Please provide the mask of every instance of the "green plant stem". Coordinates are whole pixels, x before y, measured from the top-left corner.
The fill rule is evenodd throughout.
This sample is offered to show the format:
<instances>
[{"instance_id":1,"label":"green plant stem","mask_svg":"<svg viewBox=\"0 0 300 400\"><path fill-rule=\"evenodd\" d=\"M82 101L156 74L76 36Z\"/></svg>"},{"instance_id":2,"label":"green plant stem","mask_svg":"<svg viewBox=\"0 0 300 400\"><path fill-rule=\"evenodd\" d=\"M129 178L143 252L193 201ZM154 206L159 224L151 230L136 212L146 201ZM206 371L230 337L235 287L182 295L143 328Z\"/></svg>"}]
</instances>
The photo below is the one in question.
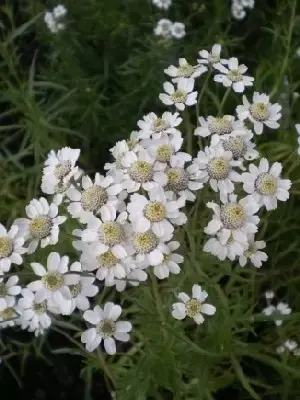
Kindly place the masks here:
<instances>
[{"instance_id":1,"label":"green plant stem","mask_svg":"<svg viewBox=\"0 0 300 400\"><path fill-rule=\"evenodd\" d=\"M231 91L231 87L228 87L224 95L219 107L218 114L219 116L222 115L223 111L223 108L229 95Z\"/></svg>"}]
</instances>

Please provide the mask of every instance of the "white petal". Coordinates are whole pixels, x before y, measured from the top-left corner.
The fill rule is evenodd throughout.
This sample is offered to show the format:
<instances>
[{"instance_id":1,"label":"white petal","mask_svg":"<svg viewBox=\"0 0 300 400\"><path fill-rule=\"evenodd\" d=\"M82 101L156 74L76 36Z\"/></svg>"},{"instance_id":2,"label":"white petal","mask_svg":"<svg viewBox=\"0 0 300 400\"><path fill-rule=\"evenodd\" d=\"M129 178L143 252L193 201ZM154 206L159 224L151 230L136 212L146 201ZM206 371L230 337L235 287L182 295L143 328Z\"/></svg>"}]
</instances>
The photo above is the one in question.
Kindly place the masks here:
<instances>
[{"instance_id":1,"label":"white petal","mask_svg":"<svg viewBox=\"0 0 300 400\"><path fill-rule=\"evenodd\" d=\"M216 310L216 307L212 306L214 305L206 304L202 304L201 310L204 314L211 315L215 314Z\"/></svg>"},{"instance_id":2,"label":"white petal","mask_svg":"<svg viewBox=\"0 0 300 400\"><path fill-rule=\"evenodd\" d=\"M106 352L110 355L112 355L116 353L116 344L114 339L110 337L104 339L104 347Z\"/></svg>"}]
</instances>

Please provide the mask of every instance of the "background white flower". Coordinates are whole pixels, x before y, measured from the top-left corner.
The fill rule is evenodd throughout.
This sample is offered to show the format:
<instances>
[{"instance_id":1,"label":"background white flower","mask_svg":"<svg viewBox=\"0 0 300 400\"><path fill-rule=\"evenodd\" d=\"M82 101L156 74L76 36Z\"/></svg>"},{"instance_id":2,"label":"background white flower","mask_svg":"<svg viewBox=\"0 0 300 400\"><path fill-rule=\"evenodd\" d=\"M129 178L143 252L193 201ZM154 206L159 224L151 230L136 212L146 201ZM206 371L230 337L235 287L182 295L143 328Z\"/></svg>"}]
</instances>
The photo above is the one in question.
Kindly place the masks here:
<instances>
[{"instance_id":1,"label":"background white flower","mask_svg":"<svg viewBox=\"0 0 300 400\"><path fill-rule=\"evenodd\" d=\"M15 264L20 265L23 261L21 255L27 252L26 248L22 247L24 243L24 238L19 236L18 235L19 229L17 225L12 225L11 229L7 232L6 228L0 223L0 275L5 272L7 272L10 270L11 264Z\"/></svg>"},{"instance_id":2,"label":"background white flower","mask_svg":"<svg viewBox=\"0 0 300 400\"><path fill-rule=\"evenodd\" d=\"M14 306L16 302L16 297L21 291L21 286L20 286L16 284L20 281L19 280L18 276L14 275L16 276L11 276L11 277L4 281L4 279L0 277L0 311L2 312L5 310Z\"/></svg>"},{"instance_id":3,"label":"background white flower","mask_svg":"<svg viewBox=\"0 0 300 400\"><path fill-rule=\"evenodd\" d=\"M223 59L222 60L220 56L221 54L221 49L222 49L220 44L214 44L211 51L203 50L199 51L199 55L201 58L196 60L198 63L215 67L215 65L219 63L223 64L227 64L229 60Z\"/></svg>"},{"instance_id":4,"label":"background white flower","mask_svg":"<svg viewBox=\"0 0 300 400\"><path fill-rule=\"evenodd\" d=\"M166 93L162 93L158 96L162 102L167 105L174 105L178 110L183 111L186 105L189 106L196 104L197 100L197 91L193 91L194 87L194 79L189 78L189 79L184 78L180 78L179 82L178 80L176 91L174 85L169 82L165 82L163 86Z\"/></svg>"},{"instance_id":5,"label":"background white flower","mask_svg":"<svg viewBox=\"0 0 300 400\"><path fill-rule=\"evenodd\" d=\"M264 241L254 241L254 235L250 235L249 242L249 246L239 258L239 263L243 268L246 264L248 259L250 260L253 265L257 268L261 267L263 262L267 261L268 257L266 253L260 250L265 248L266 246L266 242Z\"/></svg>"},{"instance_id":6,"label":"background white flower","mask_svg":"<svg viewBox=\"0 0 300 400\"><path fill-rule=\"evenodd\" d=\"M170 33L173 38L178 39L182 39L185 35L186 34L185 29L185 24L180 22L175 22L171 25L170 29Z\"/></svg>"},{"instance_id":7,"label":"background white flower","mask_svg":"<svg viewBox=\"0 0 300 400\"><path fill-rule=\"evenodd\" d=\"M254 78L244 75L248 68L242 64L240 66L237 58L230 58L228 62L228 68L219 63L215 65L215 68L221 72L221 74L217 74L213 77L215 81L221 83L226 87L232 87L235 92L240 93L244 91L246 86L253 86Z\"/></svg>"},{"instance_id":8,"label":"background white flower","mask_svg":"<svg viewBox=\"0 0 300 400\"><path fill-rule=\"evenodd\" d=\"M116 353L116 346L115 339L126 343L130 338L128 332L132 331L132 326L130 322L126 321L117 321L122 312L122 308L120 306L110 302L108 302L104 305L104 309L97 305L93 310L88 310L84 312L83 317L85 320L95 326L82 333L81 338L82 343L85 343L87 351L92 352L99 346L103 339L104 344L104 348L107 353L112 355Z\"/></svg>"},{"instance_id":9,"label":"background white flower","mask_svg":"<svg viewBox=\"0 0 300 400\"><path fill-rule=\"evenodd\" d=\"M163 18L158 21L156 26L154 29L154 34L157 36L170 37L171 35L171 28L173 24L171 20Z\"/></svg>"},{"instance_id":10,"label":"background white flower","mask_svg":"<svg viewBox=\"0 0 300 400\"><path fill-rule=\"evenodd\" d=\"M178 298L182 302L175 303L171 306L173 307L172 315L175 319L182 320L187 316L191 318L198 324L203 324L204 320L203 314L212 315L216 313L216 308L212 305L204 302L208 296L207 292L201 289L201 286L195 284L192 288L192 299L186 293L182 292L178 294Z\"/></svg>"},{"instance_id":11,"label":"background white flower","mask_svg":"<svg viewBox=\"0 0 300 400\"><path fill-rule=\"evenodd\" d=\"M193 66L189 64L185 58L179 58L179 65L180 66L176 67L172 65L168 67L168 68L164 70L165 74L166 74L173 78L172 80L175 84L176 83L181 79L179 78L190 78L194 79L198 77L207 71L207 67L203 66Z\"/></svg>"},{"instance_id":12,"label":"background white flower","mask_svg":"<svg viewBox=\"0 0 300 400\"><path fill-rule=\"evenodd\" d=\"M152 3L156 6L161 9L165 9L166 10L171 6L172 2L172 0L152 0Z\"/></svg>"}]
</instances>

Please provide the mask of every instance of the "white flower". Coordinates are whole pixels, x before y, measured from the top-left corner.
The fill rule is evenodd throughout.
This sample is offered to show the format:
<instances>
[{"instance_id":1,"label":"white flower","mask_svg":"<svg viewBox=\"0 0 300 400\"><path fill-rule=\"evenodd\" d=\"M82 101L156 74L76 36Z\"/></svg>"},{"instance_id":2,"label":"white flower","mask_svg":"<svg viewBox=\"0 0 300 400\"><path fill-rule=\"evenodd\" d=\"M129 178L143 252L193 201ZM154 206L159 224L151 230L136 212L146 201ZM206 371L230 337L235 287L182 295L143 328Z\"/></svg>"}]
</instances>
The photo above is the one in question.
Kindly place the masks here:
<instances>
[{"instance_id":1,"label":"white flower","mask_svg":"<svg viewBox=\"0 0 300 400\"><path fill-rule=\"evenodd\" d=\"M246 11L244 10L243 6L238 3L235 1L233 1L231 9L231 11L233 18L239 21L244 19L246 15Z\"/></svg>"},{"instance_id":2,"label":"white flower","mask_svg":"<svg viewBox=\"0 0 300 400\"><path fill-rule=\"evenodd\" d=\"M137 191L141 188L147 191L152 189L158 185L162 185L166 183L166 179L163 173L159 171L156 171L155 164L155 160L153 156L152 158L145 148L136 154L131 151L127 152L122 158L123 171L122 186L128 193L132 193Z\"/></svg>"},{"instance_id":3,"label":"white flower","mask_svg":"<svg viewBox=\"0 0 300 400\"><path fill-rule=\"evenodd\" d=\"M247 131L244 126L243 122L238 120L236 122L235 117L229 115L223 115L225 116L218 117L208 116L207 119L199 117L200 126L195 129L194 133L196 136L207 137L211 135L211 146L216 146L220 142L221 138L226 138L235 137L238 135L246 135Z\"/></svg>"},{"instance_id":4,"label":"white flower","mask_svg":"<svg viewBox=\"0 0 300 400\"><path fill-rule=\"evenodd\" d=\"M220 192L220 197L226 200L226 196L234 191L234 186L233 182L240 182L241 175L232 169L234 168L232 167L240 165L240 162L233 160L231 151L226 151L222 148L217 148L205 147L204 151L199 151L195 160L195 163L199 166L200 172L198 175L199 180L204 183L209 182L212 189L216 192Z\"/></svg>"},{"instance_id":5,"label":"white flower","mask_svg":"<svg viewBox=\"0 0 300 400\"><path fill-rule=\"evenodd\" d=\"M49 328L52 322L50 317L51 313L49 309L47 299L41 302L37 302L35 295L30 289L26 288L21 290L22 298L19 299L17 308L16 309L19 314L19 323L22 329L26 329L31 332L35 332L36 336L41 333L45 330Z\"/></svg>"},{"instance_id":6,"label":"white flower","mask_svg":"<svg viewBox=\"0 0 300 400\"><path fill-rule=\"evenodd\" d=\"M21 287L17 284L19 280L18 276L11 276L5 283L3 278L0 278L0 311L2 312L6 309L14 306L16 302L16 297L21 291Z\"/></svg>"},{"instance_id":7,"label":"white flower","mask_svg":"<svg viewBox=\"0 0 300 400\"><path fill-rule=\"evenodd\" d=\"M46 300L50 301L59 308L60 312L64 315L69 315L69 310L70 308L68 303L71 299L71 295L69 286L78 284L80 277L76 274L68 274L68 269L69 257L65 256L60 257L59 253L53 252L49 254L47 261L47 271L40 263L31 263L31 266L35 274L42 278L28 284L27 288L36 293L35 294L35 299L37 303L41 303Z\"/></svg>"},{"instance_id":8,"label":"white flower","mask_svg":"<svg viewBox=\"0 0 300 400\"><path fill-rule=\"evenodd\" d=\"M190 78L194 79L198 77L207 71L207 67L203 66L193 66L188 63L185 58L180 58L179 61L179 65L180 66L176 67L172 65L168 67L168 68L164 70L165 74L166 74L173 78L172 80L175 84L176 83L181 79L179 78Z\"/></svg>"},{"instance_id":9,"label":"white flower","mask_svg":"<svg viewBox=\"0 0 300 400\"><path fill-rule=\"evenodd\" d=\"M282 107L278 103L272 104L269 101L269 96L263 93L254 92L253 98L253 102L251 103L247 100L246 96L243 96L243 105L238 106L236 110L240 120L244 120L248 118L254 125L254 130L256 134L262 134L264 125L272 129L276 129L279 127L279 123L277 122L281 117L281 111Z\"/></svg>"},{"instance_id":10,"label":"white flower","mask_svg":"<svg viewBox=\"0 0 300 400\"><path fill-rule=\"evenodd\" d=\"M288 352L295 356L300 356L300 350L296 341L292 340L286 340L281 346L277 347L276 352L279 354L281 354L285 352Z\"/></svg>"},{"instance_id":11,"label":"white flower","mask_svg":"<svg viewBox=\"0 0 300 400\"><path fill-rule=\"evenodd\" d=\"M200 59L196 59L199 64L203 64L215 67L218 63L224 64L228 64L228 60L220 58L221 50L221 45L219 44L214 44L211 51L209 52L206 50L201 50L199 53Z\"/></svg>"},{"instance_id":12,"label":"white flower","mask_svg":"<svg viewBox=\"0 0 300 400\"><path fill-rule=\"evenodd\" d=\"M63 196L70 185L70 181L72 178L76 180L80 177L81 172L76 165L78 159L80 154L80 149L73 149L66 147L61 149L56 152L53 150L50 151L47 158L45 162L45 166L43 170L43 174L41 188L44 193L49 194L55 194L55 203L58 204L62 201Z\"/></svg>"},{"instance_id":13,"label":"white flower","mask_svg":"<svg viewBox=\"0 0 300 400\"><path fill-rule=\"evenodd\" d=\"M179 211L179 208L184 206L184 202L180 204L178 201L168 201L162 188L158 187L148 192L149 199L143 195L137 194L132 195L130 199L130 203L126 206L129 213L129 218L132 223L133 230L137 232L145 232L151 229L156 236L160 237L164 236L169 239L172 237L174 229L174 225L181 225L186 223L187 219L185 215Z\"/></svg>"},{"instance_id":14,"label":"white flower","mask_svg":"<svg viewBox=\"0 0 300 400\"><path fill-rule=\"evenodd\" d=\"M267 261L268 257L266 253L259 250L266 248L266 243L263 241L254 241L254 235L249 235L249 246L245 251L239 258L239 262L242 268L246 265L248 257L252 263L256 268L260 268L261 267L263 262Z\"/></svg>"},{"instance_id":15,"label":"white flower","mask_svg":"<svg viewBox=\"0 0 300 400\"><path fill-rule=\"evenodd\" d=\"M169 82L165 82L163 86L166 93L162 93L158 96L162 102L167 105L174 105L178 110L183 111L186 105L189 106L196 104L197 100L197 91L193 91L194 87L194 79L189 78L189 79L184 78L180 78L177 84L177 89Z\"/></svg>"},{"instance_id":16,"label":"white flower","mask_svg":"<svg viewBox=\"0 0 300 400\"><path fill-rule=\"evenodd\" d=\"M291 310L292 311L288 304L283 302L279 302L277 305L277 306L272 305L268 305L267 307L262 310L262 313L266 315L266 316L270 316L274 314L278 317L280 315L287 315L291 314ZM283 322L283 320L276 319L275 322L276 326L281 326Z\"/></svg>"},{"instance_id":17,"label":"white flower","mask_svg":"<svg viewBox=\"0 0 300 400\"><path fill-rule=\"evenodd\" d=\"M181 197L189 201L195 201L196 196L191 192L203 188L203 183L199 181L199 166L194 162L187 167L183 166L181 161L177 158L172 157L170 161L170 167L164 170L166 178L166 184L163 189L166 190L166 197L173 200L174 194L177 199Z\"/></svg>"},{"instance_id":18,"label":"white flower","mask_svg":"<svg viewBox=\"0 0 300 400\"><path fill-rule=\"evenodd\" d=\"M215 256L220 260L223 261L227 258L234 261L237 256L241 256L248 246L248 243L245 243L245 241L240 241L234 238L231 234L229 237L227 231L222 231L217 233L216 237L211 237L205 244L203 250Z\"/></svg>"},{"instance_id":19,"label":"white flower","mask_svg":"<svg viewBox=\"0 0 300 400\"><path fill-rule=\"evenodd\" d=\"M83 332L81 336L81 341L86 344L86 348L88 352L94 351L100 344L103 338L104 344L104 348L107 353L111 355L116 354L116 344L114 339L124 342L128 342L130 338L128 332L132 331L132 326L130 322L126 321L117 321L122 312L122 308L120 306L110 302L108 302L104 305L104 309L97 305L93 310L88 310L84 312L83 317L86 321L95 326Z\"/></svg>"},{"instance_id":20,"label":"white flower","mask_svg":"<svg viewBox=\"0 0 300 400\"><path fill-rule=\"evenodd\" d=\"M130 251L127 247L125 252L121 246L116 246L112 249L108 249L108 246L98 241L92 243L85 247L83 249L81 260L83 270L88 271L92 271L97 270L96 274L96 278L101 281L105 279L105 285L110 286L114 280L116 278L120 279L125 277L126 275L125 267L126 263L126 258L128 254L131 255Z\"/></svg>"},{"instance_id":21,"label":"white flower","mask_svg":"<svg viewBox=\"0 0 300 400\"><path fill-rule=\"evenodd\" d=\"M282 201L286 201L289 197L289 190L291 186L291 181L288 179L280 179L282 167L281 163L275 162L270 168L268 162L265 158L261 158L258 169L253 163L249 165L249 172L243 173L242 176L243 188L249 195L249 200L257 203L261 208L264 204L267 210L277 209L277 200Z\"/></svg>"},{"instance_id":22,"label":"white flower","mask_svg":"<svg viewBox=\"0 0 300 400\"><path fill-rule=\"evenodd\" d=\"M90 306L88 298L96 296L99 290L97 286L93 284L95 280L95 276L84 276L84 273L82 271L82 267L79 262L75 262L70 265L70 276L72 272L77 272L79 279L78 283L68 286L71 294L70 307L70 311L69 309L68 315L72 313L76 307L77 308L82 311L87 310Z\"/></svg>"},{"instance_id":23,"label":"white flower","mask_svg":"<svg viewBox=\"0 0 300 400\"><path fill-rule=\"evenodd\" d=\"M124 291L126 289L126 285L129 284L136 287L141 283L139 282L144 282L147 280L148 276L146 272L143 270L148 268L148 267L147 263L143 266L139 266L136 268L132 270L126 265L125 264L126 274L126 280L118 279L114 279L116 280L110 284L112 285L108 285L106 286L111 286L115 285L117 291L120 292Z\"/></svg>"},{"instance_id":24,"label":"white flower","mask_svg":"<svg viewBox=\"0 0 300 400\"><path fill-rule=\"evenodd\" d=\"M54 7L52 11L55 19L58 19L64 17L67 13L67 9L62 5L56 5L58 6Z\"/></svg>"},{"instance_id":25,"label":"white flower","mask_svg":"<svg viewBox=\"0 0 300 400\"><path fill-rule=\"evenodd\" d=\"M241 199L238 203L236 195L232 194L228 196L228 200L220 206L212 202L207 203L207 206L213 210L214 214L212 219L204 230L208 235L216 235L219 231L225 243L228 241L231 236L238 242L248 244L248 235L257 232L257 225L259 222L259 217L254 215L258 210L259 206L246 198Z\"/></svg>"},{"instance_id":26,"label":"white flower","mask_svg":"<svg viewBox=\"0 0 300 400\"><path fill-rule=\"evenodd\" d=\"M10 270L11 264L21 265L23 261L21 255L27 252L26 248L22 247L24 243L24 238L19 236L18 237L19 229L17 225L12 225L11 229L7 232L6 228L0 223L0 275Z\"/></svg>"},{"instance_id":27,"label":"white flower","mask_svg":"<svg viewBox=\"0 0 300 400\"><path fill-rule=\"evenodd\" d=\"M7 327L12 327L17 325L18 323L18 315L15 309L11 307L9 307L2 311L0 311L0 330Z\"/></svg>"},{"instance_id":28,"label":"white flower","mask_svg":"<svg viewBox=\"0 0 300 400\"><path fill-rule=\"evenodd\" d=\"M172 0L152 0L152 3L156 6L161 9L165 9L166 10L171 6L172 2Z\"/></svg>"},{"instance_id":29,"label":"white flower","mask_svg":"<svg viewBox=\"0 0 300 400\"><path fill-rule=\"evenodd\" d=\"M96 218L91 219L88 223L87 229L83 230L81 234L81 237L84 242L101 242L102 251L105 252L111 250L113 254L117 257L123 258L127 256L126 245L125 241L126 241L128 235L127 230L128 232L127 212L122 212L116 218L116 211L106 216L103 220Z\"/></svg>"},{"instance_id":30,"label":"white flower","mask_svg":"<svg viewBox=\"0 0 300 400\"><path fill-rule=\"evenodd\" d=\"M177 112L173 113L169 112L164 112L160 118L155 113L151 112L143 117L143 120L139 120L137 123L140 129L138 133L140 139L148 139L151 137L155 139L160 139L162 134L173 134L179 131L175 128L182 122L182 119ZM124 150L123 154L126 152Z\"/></svg>"},{"instance_id":31,"label":"white flower","mask_svg":"<svg viewBox=\"0 0 300 400\"><path fill-rule=\"evenodd\" d=\"M24 237L27 242L28 240L28 254L32 254L36 249L40 241L41 248L58 243L59 229L59 225L66 221L66 216L58 216L58 209L57 205L53 203L49 205L45 198L41 197L39 200L35 199L31 200L29 204L25 207L26 214L28 218L22 218L15 220L14 224L18 225L20 236Z\"/></svg>"},{"instance_id":32,"label":"white flower","mask_svg":"<svg viewBox=\"0 0 300 400\"><path fill-rule=\"evenodd\" d=\"M122 187L119 183L113 184L114 180L112 176L103 176L96 172L94 183L88 176L82 176L82 191L79 190L73 187L68 189L67 194L71 202L67 209L73 218L78 218L80 222L86 223L92 216L101 214L101 216L107 215L113 211L117 201L116 195L120 193L122 189Z\"/></svg>"},{"instance_id":33,"label":"white flower","mask_svg":"<svg viewBox=\"0 0 300 400\"><path fill-rule=\"evenodd\" d=\"M177 274L181 273L180 272L180 267L178 264L182 263L184 261L184 257L183 256L173 252L178 249L180 246L179 242L175 241L173 241L166 244L168 248L168 252L164 254L164 258L162 263L154 267L154 274L158 277L156 278L163 279L168 278L170 273Z\"/></svg>"},{"instance_id":34,"label":"white flower","mask_svg":"<svg viewBox=\"0 0 300 400\"><path fill-rule=\"evenodd\" d=\"M157 36L171 37L171 31L172 23L173 22L168 19L163 18L158 21L156 26L154 30L154 34Z\"/></svg>"},{"instance_id":35,"label":"white flower","mask_svg":"<svg viewBox=\"0 0 300 400\"><path fill-rule=\"evenodd\" d=\"M270 300L272 300L275 296L275 295L274 291L270 290L265 292L265 297L267 301Z\"/></svg>"},{"instance_id":36,"label":"white flower","mask_svg":"<svg viewBox=\"0 0 300 400\"><path fill-rule=\"evenodd\" d=\"M192 288L192 299L187 294L183 292L179 293L178 298L182 302L175 303L171 306L173 307L172 315L175 319L182 320L187 316L193 319L197 324L201 324L204 322L204 318L202 314L210 315L214 315L217 309L212 305L204 302L208 296L207 292L201 289L201 286L195 284Z\"/></svg>"},{"instance_id":37,"label":"white flower","mask_svg":"<svg viewBox=\"0 0 300 400\"><path fill-rule=\"evenodd\" d=\"M185 24L180 22L175 22L171 25L170 29L170 33L173 38L178 39L182 39L185 35L186 34L185 29Z\"/></svg>"},{"instance_id":38,"label":"white flower","mask_svg":"<svg viewBox=\"0 0 300 400\"><path fill-rule=\"evenodd\" d=\"M52 12L46 12L44 16L44 21L47 25L48 29L53 33L57 33L59 31L64 29L65 28L65 24L61 22L62 18L68 13L66 9L63 5L59 5L54 8Z\"/></svg>"},{"instance_id":39,"label":"white flower","mask_svg":"<svg viewBox=\"0 0 300 400\"><path fill-rule=\"evenodd\" d=\"M240 66L237 58L230 58L228 62L228 69L220 63L216 64L215 67L217 69L221 72L221 74L217 74L213 77L215 81L221 83L226 87L232 87L235 92L240 93L244 91L246 86L253 86L254 79L255 78L243 75L246 72L248 68L242 64Z\"/></svg>"}]
</instances>

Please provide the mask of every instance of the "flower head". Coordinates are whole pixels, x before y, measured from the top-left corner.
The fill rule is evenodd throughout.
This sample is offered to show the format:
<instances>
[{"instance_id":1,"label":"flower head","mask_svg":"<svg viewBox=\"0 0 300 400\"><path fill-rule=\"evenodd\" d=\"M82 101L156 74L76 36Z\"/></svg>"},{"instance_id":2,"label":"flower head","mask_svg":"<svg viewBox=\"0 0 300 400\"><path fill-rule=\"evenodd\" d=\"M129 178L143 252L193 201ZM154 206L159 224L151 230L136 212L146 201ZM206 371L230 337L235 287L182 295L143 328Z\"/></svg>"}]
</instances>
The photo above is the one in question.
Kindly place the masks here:
<instances>
[{"instance_id":1,"label":"flower head","mask_svg":"<svg viewBox=\"0 0 300 400\"><path fill-rule=\"evenodd\" d=\"M165 69L164 72L171 77L173 82L176 83L182 78L190 78L195 79L200 76L205 72L207 71L207 67L203 66L193 66L188 63L185 58L180 58L179 61L179 65L180 66L176 67L172 65Z\"/></svg>"},{"instance_id":2,"label":"flower head","mask_svg":"<svg viewBox=\"0 0 300 400\"><path fill-rule=\"evenodd\" d=\"M222 49L220 44L214 44L210 52L206 50L201 50L199 53L200 59L196 59L199 64L202 64L214 67L219 63L223 64L227 64L229 60L223 59L222 60L220 56L221 54L221 49Z\"/></svg>"},{"instance_id":3,"label":"flower head","mask_svg":"<svg viewBox=\"0 0 300 400\"><path fill-rule=\"evenodd\" d=\"M15 264L20 265L23 261L21 255L27 252L27 249L23 247L24 242L24 238L18 235L19 229L17 225L13 225L9 231L7 232L6 228L0 223L0 274L10 271L11 264Z\"/></svg>"},{"instance_id":4,"label":"flower head","mask_svg":"<svg viewBox=\"0 0 300 400\"><path fill-rule=\"evenodd\" d=\"M184 78L180 78L179 82L178 80L176 91L174 85L169 82L165 82L163 86L166 93L162 93L158 96L162 102L167 105L174 105L178 110L183 111L186 105L189 106L196 104L197 100L197 91L193 91L194 87L194 79L189 78L189 79Z\"/></svg>"},{"instance_id":5,"label":"flower head","mask_svg":"<svg viewBox=\"0 0 300 400\"><path fill-rule=\"evenodd\" d=\"M226 87L232 87L235 92L240 93L244 91L246 86L253 86L254 78L244 75L248 68L244 65L239 65L238 58L230 58L228 62L228 68L219 63L215 65L215 68L221 72L221 74L217 74L213 77L215 81L221 83Z\"/></svg>"}]
</instances>

